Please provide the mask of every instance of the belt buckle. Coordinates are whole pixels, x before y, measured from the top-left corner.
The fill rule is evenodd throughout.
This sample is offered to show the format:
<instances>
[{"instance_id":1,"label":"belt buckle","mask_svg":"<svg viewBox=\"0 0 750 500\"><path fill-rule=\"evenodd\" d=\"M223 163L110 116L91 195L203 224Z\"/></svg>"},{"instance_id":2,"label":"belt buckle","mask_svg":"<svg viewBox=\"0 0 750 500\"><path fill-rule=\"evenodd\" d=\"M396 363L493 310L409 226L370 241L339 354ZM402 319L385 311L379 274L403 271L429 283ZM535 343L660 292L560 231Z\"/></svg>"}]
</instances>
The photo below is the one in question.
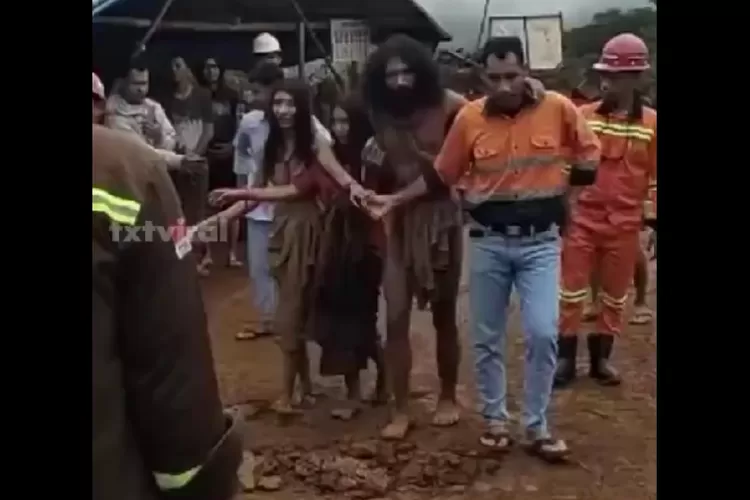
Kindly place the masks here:
<instances>
[{"instance_id":1,"label":"belt buckle","mask_svg":"<svg viewBox=\"0 0 750 500\"><path fill-rule=\"evenodd\" d=\"M510 225L506 227L507 234L508 236L517 237L521 235L521 227L516 225Z\"/></svg>"}]
</instances>

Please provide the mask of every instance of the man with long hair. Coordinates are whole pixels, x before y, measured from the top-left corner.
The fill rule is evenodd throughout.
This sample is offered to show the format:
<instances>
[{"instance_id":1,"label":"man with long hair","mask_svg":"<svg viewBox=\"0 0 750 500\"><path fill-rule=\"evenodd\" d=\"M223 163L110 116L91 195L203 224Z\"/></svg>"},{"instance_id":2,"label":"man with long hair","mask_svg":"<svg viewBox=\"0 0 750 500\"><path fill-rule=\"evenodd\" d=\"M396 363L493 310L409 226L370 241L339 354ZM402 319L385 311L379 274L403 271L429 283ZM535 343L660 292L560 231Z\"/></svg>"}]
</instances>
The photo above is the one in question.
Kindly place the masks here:
<instances>
[{"instance_id":1,"label":"man with long hair","mask_svg":"<svg viewBox=\"0 0 750 500\"><path fill-rule=\"evenodd\" d=\"M459 207L447 188L397 211L385 219L386 243L384 281L384 293L387 306L386 362L395 404L391 422L381 431L384 439L403 439L412 423L407 409L412 356L409 334L412 300L415 295L422 304L429 302L437 338L437 361L441 387L436 411L432 423L438 426L452 426L460 419L456 398L457 373L460 355L456 314L456 304L461 269L462 243L461 216ZM466 101L459 95L441 87L437 66L428 49L419 42L404 35L394 35L383 43L369 58L364 71L363 97L376 133L363 150L363 162L382 174L381 186L386 193L401 189L419 177L423 170L430 168L453 118Z\"/></svg>"},{"instance_id":2,"label":"man with long hair","mask_svg":"<svg viewBox=\"0 0 750 500\"><path fill-rule=\"evenodd\" d=\"M600 73L603 99L582 107L581 111L602 142L602 156L596 183L583 191L571 215L571 224L563 245L559 356L555 382L556 387L566 386L575 379L577 346L588 283L593 272L599 279L599 303L594 331L586 337L590 360L589 375L603 386L620 385L620 377L609 361L615 337L621 333L624 311L638 256L640 229L651 214L644 212L644 206L654 208L656 192L656 111L646 105L640 87L642 74L650 68L648 49L644 41L629 32L613 38L605 44L600 58L593 68Z\"/></svg>"}]
</instances>

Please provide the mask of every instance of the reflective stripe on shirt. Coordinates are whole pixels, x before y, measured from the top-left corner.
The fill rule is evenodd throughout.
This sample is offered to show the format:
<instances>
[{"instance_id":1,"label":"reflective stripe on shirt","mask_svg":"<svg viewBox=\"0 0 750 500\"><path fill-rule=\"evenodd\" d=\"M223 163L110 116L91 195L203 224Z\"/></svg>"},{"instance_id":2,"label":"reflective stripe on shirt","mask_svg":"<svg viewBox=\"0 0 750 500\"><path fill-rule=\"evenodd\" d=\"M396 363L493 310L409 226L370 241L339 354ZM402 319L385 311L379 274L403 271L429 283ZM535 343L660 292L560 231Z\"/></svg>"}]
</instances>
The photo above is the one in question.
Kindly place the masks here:
<instances>
[{"instance_id":1,"label":"reflective stripe on shirt","mask_svg":"<svg viewBox=\"0 0 750 500\"><path fill-rule=\"evenodd\" d=\"M567 191L567 185L563 185L558 187L549 189L540 189L518 190L511 189L495 190L489 190L489 192L481 193L466 191L463 195L463 201L469 205L467 209L485 202L505 202L516 201L539 200L551 198L565 194Z\"/></svg>"},{"instance_id":2,"label":"reflective stripe on shirt","mask_svg":"<svg viewBox=\"0 0 750 500\"><path fill-rule=\"evenodd\" d=\"M92 212L98 212L106 215L115 222L127 225L134 225L140 212L141 206L138 202L115 196L102 189L93 187L92 190Z\"/></svg>"},{"instance_id":3,"label":"reflective stripe on shirt","mask_svg":"<svg viewBox=\"0 0 750 500\"><path fill-rule=\"evenodd\" d=\"M600 121L601 120L590 120L588 123L592 130L598 134L607 135L617 137L639 139L648 142L650 142L654 135L654 130L634 124L623 124Z\"/></svg>"},{"instance_id":4,"label":"reflective stripe on shirt","mask_svg":"<svg viewBox=\"0 0 750 500\"><path fill-rule=\"evenodd\" d=\"M187 485L201 470L202 466L197 466L185 472L174 474L161 473L155 472L153 473L156 483L160 490L165 491L173 490L181 488Z\"/></svg>"}]
</instances>

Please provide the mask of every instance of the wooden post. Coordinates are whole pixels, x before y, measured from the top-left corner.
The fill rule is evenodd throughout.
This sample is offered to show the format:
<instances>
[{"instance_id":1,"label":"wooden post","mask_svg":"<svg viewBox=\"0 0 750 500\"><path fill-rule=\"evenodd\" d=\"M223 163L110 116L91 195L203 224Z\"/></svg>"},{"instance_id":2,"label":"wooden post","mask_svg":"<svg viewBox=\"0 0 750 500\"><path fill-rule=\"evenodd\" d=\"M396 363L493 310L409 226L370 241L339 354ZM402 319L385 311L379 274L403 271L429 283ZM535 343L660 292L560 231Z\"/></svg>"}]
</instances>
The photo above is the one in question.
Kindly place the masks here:
<instances>
[{"instance_id":1,"label":"wooden post","mask_svg":"<svg viewBox=\"0 0 750 500\"><path fill-rule=\"evenodd\" d=\"M301 81L306 81L305 69L306 51L306 28L304 23L300 22L298 25L299 56L299 63L298 76Z\"/></svg>"}]
</instances>

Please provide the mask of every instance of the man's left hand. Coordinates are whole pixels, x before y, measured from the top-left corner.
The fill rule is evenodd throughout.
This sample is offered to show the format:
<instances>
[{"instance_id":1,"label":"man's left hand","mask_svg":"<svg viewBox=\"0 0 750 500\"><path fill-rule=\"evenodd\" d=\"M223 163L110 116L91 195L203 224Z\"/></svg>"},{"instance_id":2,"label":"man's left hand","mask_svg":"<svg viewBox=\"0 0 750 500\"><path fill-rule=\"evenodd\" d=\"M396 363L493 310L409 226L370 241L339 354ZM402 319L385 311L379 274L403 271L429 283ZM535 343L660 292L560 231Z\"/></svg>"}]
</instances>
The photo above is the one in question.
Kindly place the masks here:
<instances>
[{"instance_id":1,"label":"man's left hand","mask_svg":"<svg viewBox=\"0 0 750 500\"><path fill-rule=\"evenodd\" d=\"M541 97L546 90L544 84L539 80L535 78L530 77L526 77L525 81L529 87L534 97L537 98Z\"/></svg>"}]
</instances>

